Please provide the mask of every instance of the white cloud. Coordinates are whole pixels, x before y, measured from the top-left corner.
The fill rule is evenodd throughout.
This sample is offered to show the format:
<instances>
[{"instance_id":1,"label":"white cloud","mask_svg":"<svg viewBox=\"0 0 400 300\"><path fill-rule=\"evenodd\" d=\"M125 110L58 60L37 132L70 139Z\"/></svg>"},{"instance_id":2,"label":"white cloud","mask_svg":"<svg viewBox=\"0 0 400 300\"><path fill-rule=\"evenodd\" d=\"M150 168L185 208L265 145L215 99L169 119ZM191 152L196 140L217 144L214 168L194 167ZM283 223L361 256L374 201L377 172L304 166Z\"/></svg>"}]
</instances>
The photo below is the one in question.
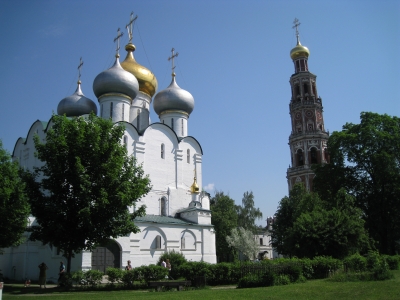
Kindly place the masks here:
<instances>
[{"instance_id":1,"label":"white cloud","mask_svg":"<svg viewBox=\"0 0 400 300\"><path fill-rule=\"evenodd\" d=\"M202 188L207 191L212 192L215 190L215 185L214 183L211 183L207 184L207 185Z\"/></svg>"}]
</instances>

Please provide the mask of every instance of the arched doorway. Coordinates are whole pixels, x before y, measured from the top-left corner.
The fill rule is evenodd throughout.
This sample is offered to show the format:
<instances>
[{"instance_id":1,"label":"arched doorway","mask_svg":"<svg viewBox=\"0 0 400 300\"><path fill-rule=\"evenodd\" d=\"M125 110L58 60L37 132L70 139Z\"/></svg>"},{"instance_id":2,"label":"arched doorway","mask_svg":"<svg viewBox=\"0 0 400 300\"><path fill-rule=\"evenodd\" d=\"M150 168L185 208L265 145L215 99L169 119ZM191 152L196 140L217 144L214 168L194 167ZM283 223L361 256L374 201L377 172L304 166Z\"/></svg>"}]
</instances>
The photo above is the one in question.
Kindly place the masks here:
<instances>
[{"instance_id":1,"label":"arched doorway","mask_svg":"<svg viewBox=\"0 0 400 300\"><path fill-rule=\"evenodd\" d=\"M92 270L99 270L105 273L105 272L108 267L115 268L121 268L121 251L119 246L114 240L109 240L108 243L95 248L92 252Z\"/></svg>"}]
</instances>

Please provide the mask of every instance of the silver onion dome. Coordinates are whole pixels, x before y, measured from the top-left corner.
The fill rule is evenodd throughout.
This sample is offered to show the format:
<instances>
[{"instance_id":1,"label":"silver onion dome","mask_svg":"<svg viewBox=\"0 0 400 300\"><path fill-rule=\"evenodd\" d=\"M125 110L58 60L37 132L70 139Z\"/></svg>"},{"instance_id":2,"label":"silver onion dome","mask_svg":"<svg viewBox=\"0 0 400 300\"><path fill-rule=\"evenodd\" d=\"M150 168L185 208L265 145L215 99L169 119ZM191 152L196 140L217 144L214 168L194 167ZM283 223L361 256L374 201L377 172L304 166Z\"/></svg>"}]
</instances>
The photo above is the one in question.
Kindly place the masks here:
<instances>
[{"instance_id":1,"label":"silver onion dome","mask_svg":"<svg viewBox=\"0 0 400 300\"><path fill-rule=\"evenodd\" d=\"M135 76L128 72L123 69L120 64L117 56L116 60L113 66L107 70L102 72L98 75L96 77L93 83L93 90L97 98L101 97L102 95L110 93L114 93L123 94L128 96L132 99L134 99L138 93L139 89L139 85L137 80Z\"/></svg>"},{"instance_id":2,"label":"silver onion dome","mask_svg":"<svg viewBox=\"0 0 400 300\"><path fill-rule=\"evenodd\" d=\"M193 111L194 107L194 99L192 95L187 91L180 88L177 84L175 78L175 74L174 74L170 85L165 89L156 94L153 105L155 111L159 116L163 111L170 110L178 110L183 111L189 114Z\"/></svg>"},{"instance_id":3,"label":"silver onion dome","mask_svg":"<svg viewBox=\"0 0 400 300\"><path fill-rule=\"evenodd\" d=\"M83 115L91 113L97 114L97 107L94 101L84 96L82 92L80 87L81 81L78 81L78 85L75 93L61 100L58 105L57 110L58 115L64 115L64 114L68 117L74 117Z\"/></svg>"}]
</instances>

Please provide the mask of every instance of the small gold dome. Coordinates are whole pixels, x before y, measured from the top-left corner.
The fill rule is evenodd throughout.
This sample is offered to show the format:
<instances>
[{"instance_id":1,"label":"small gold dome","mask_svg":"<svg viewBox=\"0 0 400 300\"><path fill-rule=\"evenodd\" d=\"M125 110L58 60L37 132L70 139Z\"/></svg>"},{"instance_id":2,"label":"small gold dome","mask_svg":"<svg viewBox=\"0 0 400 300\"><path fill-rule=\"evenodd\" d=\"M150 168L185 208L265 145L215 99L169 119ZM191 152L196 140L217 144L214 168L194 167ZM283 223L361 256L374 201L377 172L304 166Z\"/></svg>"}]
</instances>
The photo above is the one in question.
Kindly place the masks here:
<instances>
[{"instance_id":1,"label":"small gold dome","mask_svg":"<svg viewBox=\"0 0 400 300\"><path fill-rule=\"evenodd\" d=\"M190 186L191 193L198 194L199 192L199 187L196 181L196 177L194 177L194 181L191 187Z\"/></svg>"},{"instance_id":2,"label":"small gold dome","mask_svg":"<svg viewBox=\"0 0 400 300\"><path fill-rule=\"evenodd\" d=\"M135 51L135 47L131 42L124 47L128 53L125 59L121 64L122 68L134 75L137 79L139 84L139 91L147 94L151 97L156 93L157 87L157 80L154 74L150 70L143 66L137 63L132 53Z\"/></svg>"},{"instance_id":3,"label":"small gold dome","mask_svg":"<svg viewBox=\"0 0 400 300\"><path fill-rule=\"evenodd\" d=\"M304 56L309 57L310 53L308 48L304 46L301 45L300 41L298 41L297 45L290 51L290 55L292 59L293 60L301 56Z\"/></svg>"}]
</instances>

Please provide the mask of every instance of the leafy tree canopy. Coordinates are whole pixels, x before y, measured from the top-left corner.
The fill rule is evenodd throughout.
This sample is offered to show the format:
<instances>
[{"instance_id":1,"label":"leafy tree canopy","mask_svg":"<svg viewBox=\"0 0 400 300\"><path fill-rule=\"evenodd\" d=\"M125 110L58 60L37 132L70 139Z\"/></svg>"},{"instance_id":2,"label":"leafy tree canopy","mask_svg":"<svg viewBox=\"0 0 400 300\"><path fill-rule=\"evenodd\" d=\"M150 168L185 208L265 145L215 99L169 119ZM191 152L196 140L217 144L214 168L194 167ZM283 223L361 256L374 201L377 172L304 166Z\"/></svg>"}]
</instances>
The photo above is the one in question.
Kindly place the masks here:
<instances>
[{"instance_id":1,"label":"leafy tree canopy","mask_svg":"<svg viewBox=\"0 0 400 300\"><path fill-rule=\"evenodd\" d=\"M29 185L30 201L33 215L37 218L38 225L32 227L31 239L49 243L59 248L68 259L67 269L69 273L71 257L83 250L91 250L99 244L105 243L110 237L117 237L138 232L138 228L134 223L134 217L145 215L144 205L130 214L129 206L135 208L136 202L151 189L150 181L133 157L128 157L125 147L120 143L125 129L120 125L113 125L111 121L102 119L92 114L87 119L81 118L70 119L64 116L53 116L51 128L47 131L46 142L42 144L37 135L34 140L38 158L44 163L42 167L37 168L30 178L26 179Z\"/></svg>"},{"instance_id":2,"label":"leafy tree canopy","mask_svg":"<svg viewBox=\"0 0 400 300\"><path fill-rule=\"evenodd\" d=\"M259 228L255 223L257 219L262 219L262 213L259 208L254 208L254 197L253 192L247 192L243 194L242 202L242 206L236 206L237 210L238 218L238 226L250 231L256 234Z\"/></svg>"},{"instance_id":3,"label":"leafy tree canopy","mask_svg":"<svg viewBox=\"0 0 400 300\"><path fill-rule=\"evenodd\" d=\"M357 206L362 209L366 227L371 238L378 242L378 247L381 253L394 254L400 250L398 242L400 237L400 118L368 112L362 112L360 124L345 123L341 132L333 132L328 141L328 148L330 156L330 164L315 167L314 189L325 199L333 198L342 187L356 198Z\"/></svg>"},{"instance_id":4,"label":"leafy tree canopy","mask_svg":"<svg viewBox=\"0 0 400 300\"><path fill-rule=\"evenodd\" d=\"M355 205L355 199L346 193L343 189L338 192L335 198L329 201L322 201L316 193L311 193L307 192L302 184L296 184L290 192L289 197L284 197L280 202L272 228L272 246L281 254L288 256L307 257L311 258L324 255L341 258L359 251L365 251L368 247L368 237L365 232L364 227L364 222L361 217L363 212Z\"/></svg>"},{"instance_id":5,"label":"leafy tree canopy","mask_svg":"<svg viewBox=\"0 0 400 300\"><path fill-rule=\"evenodd\" d=\"M3 147L1 139L0 142L0 229L0 248L5 248L19 245L23 240L22 236L27 227L30 210L24 184L21 179L19 166L17 162L13 162L8 152Z\"/></svg>"},{"instance_id":6,"label":"leafy tree canopy","mask_svg":"<svg viewBox=\"0 0 400 300\"><path fill-rule=\"evenodd\" d=\"M227 262L232 261L236 257L236 253L235 248L230 247L226 241L226 237L230 234L232 229L237 227L237 222L238 218L236 210L235 201L225 194L219 190L211 200L212 221L211 221L214 226L216 237L216 254L219 262Z\"/></svg>"},{"instance_id":7,"label":"leafy tree canopy","mask_svg":"<svg viewBox=\"0 0 400 300\"><path fill-rule=\"evenodd\" d=\"M260 250L260 247L257 240L256 240L252 231L239 227L240 228L235 228L231 230L231 235L226 237L227 242L231 247L235 248L244 255L251 260L253 260L257 257Z\"/></svg>"}]
</instances>

